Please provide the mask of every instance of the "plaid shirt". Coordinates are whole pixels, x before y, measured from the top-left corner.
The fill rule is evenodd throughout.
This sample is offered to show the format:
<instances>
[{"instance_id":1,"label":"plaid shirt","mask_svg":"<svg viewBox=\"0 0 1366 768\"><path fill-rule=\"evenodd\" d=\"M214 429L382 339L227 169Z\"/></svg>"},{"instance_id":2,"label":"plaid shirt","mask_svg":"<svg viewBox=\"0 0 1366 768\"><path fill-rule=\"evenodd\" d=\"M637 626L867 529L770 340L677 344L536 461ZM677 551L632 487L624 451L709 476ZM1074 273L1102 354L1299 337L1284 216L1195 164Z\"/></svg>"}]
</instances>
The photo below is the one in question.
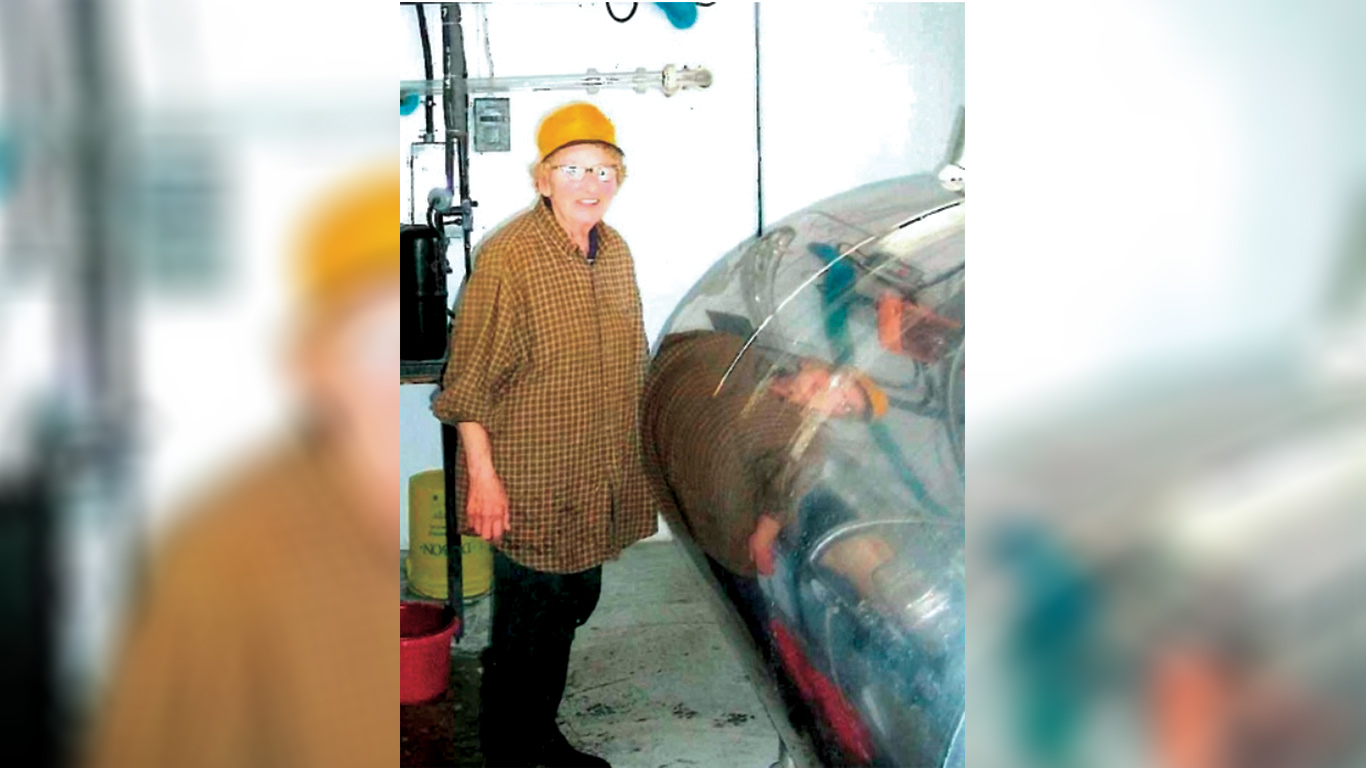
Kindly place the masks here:
<instances>
[{"instance_id":1,"label":"plaid shirt","mask_svg":"<svg viewBox=\"0 0 1366 768\"><path fill-rule=\"evenodd\" d=\"M648 351L632 258L624 239L612 228L599 223L597 257L592 265L559 225L548 205L539 204L505 225L485 242L461 299L453 327L443 388L433 402L433 413L445 423L477 422L489 432L494 469L507 489L510 527L499 548L527 568L571 574L599 565L635 541L655 533L657 522L640 455L638 415ZM471 532L465 511L469 478L463 458L457 462L456 500L462 531Z\"/></svg>"},{"instance_id":2,"label":"plaid shirt","mask_svg":"<svg viewBox=\"0 0 1366 768\"><path fill-rule=\"evenodd\" d=\"M258 458L206 496L162 543L121 645L116 671L87 754L89 768L361 768L391 764L400 729L394 699L399 667L395 605L395 550L366 518L377 513L356 503L341 463L325 448L291 440Z\"/></svg>"},{"instance_id":3,"label":"plaid shirt","mask_svg":"<svg viewBox=\"0 0 1366 768\"><path fill-rule=\"evenodd\" d=\"M643 441L650 481L667 521L681 533L687 533L702 550L733 572L743 575L755 574L747 543L761 513L774 518L786 527L792 522L794 503L812 483L819 470L821 418L768 392L773 365L754 349L742 357L719 393L715 389L744 344L743 338L706 330L667 335L652 363L644 398Z\"/></svg>"}]
</instances>

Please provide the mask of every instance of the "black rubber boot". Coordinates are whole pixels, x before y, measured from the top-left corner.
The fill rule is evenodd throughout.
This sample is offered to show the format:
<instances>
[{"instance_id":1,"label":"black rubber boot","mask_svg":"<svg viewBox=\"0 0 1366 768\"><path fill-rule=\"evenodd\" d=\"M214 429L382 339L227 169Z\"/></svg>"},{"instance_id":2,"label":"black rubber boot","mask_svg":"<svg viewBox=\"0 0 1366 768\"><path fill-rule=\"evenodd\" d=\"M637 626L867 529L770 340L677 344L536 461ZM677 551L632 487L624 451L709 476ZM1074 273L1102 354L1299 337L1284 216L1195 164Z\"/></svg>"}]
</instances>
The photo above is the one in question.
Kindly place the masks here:
<instances>
[{"instance_id":1,"label":"black rubber boot","mask_svg":"<svg viewBox=\"0 0 1366 768\"><path fill-rule=\"evenodd\" d=\"M489 647L480 655L483 668L479 724L481 748L487 768L532 768L537 765L535 750L530 748L526 739L510 731L509 725L515 722L516 703L509 694L514 690L509 669L499 666L497 651Z\"/></svg>"}]
</instances>

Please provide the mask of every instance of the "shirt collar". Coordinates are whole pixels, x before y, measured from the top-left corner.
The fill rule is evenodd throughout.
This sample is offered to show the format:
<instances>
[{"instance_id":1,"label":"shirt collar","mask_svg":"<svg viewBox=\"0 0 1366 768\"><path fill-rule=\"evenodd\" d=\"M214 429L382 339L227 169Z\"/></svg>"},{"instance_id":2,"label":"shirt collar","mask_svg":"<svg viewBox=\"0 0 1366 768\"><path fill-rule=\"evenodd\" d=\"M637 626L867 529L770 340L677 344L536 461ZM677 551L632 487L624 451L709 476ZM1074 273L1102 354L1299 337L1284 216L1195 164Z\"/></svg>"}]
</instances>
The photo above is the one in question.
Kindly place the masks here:
<instances>
[{"instance_id":1,"label":"shirt collar","mask_svg":"<svg viewBox=\"0 0 1366 768\"><path fill-rule=\"evenodd\" d=\"M536 206L536 220L540 226L555 242L559 249L568 256L578 260L583 260L585 256L573 242L555 217L549 198L542 196L540 200L540 204ZM600 254L600 247L602 224L598 223L589 233L589 252L586 256L589 263L593 263Z\"/></svg>"},{"instance_id":2,"label":"shirt collar","mask_svg":"<svg viewBox=\"0 0 1366 768\"><path fill-rule=\"evenodd\" d=\"M335 541L345 540L347 546L355 551L357 557L369 560L371 565L379 569L391 568L393 561L392 543L376 535L376 527L367 517L376 515L377 510L367 508L352 494L346 490L352 481L335 447L324 434L307 433L297 436L294 446L310 479L309 495L316 503L309 505L313 509L326 510L326 524L332 527Z\"/></svg>"}]
</instances>

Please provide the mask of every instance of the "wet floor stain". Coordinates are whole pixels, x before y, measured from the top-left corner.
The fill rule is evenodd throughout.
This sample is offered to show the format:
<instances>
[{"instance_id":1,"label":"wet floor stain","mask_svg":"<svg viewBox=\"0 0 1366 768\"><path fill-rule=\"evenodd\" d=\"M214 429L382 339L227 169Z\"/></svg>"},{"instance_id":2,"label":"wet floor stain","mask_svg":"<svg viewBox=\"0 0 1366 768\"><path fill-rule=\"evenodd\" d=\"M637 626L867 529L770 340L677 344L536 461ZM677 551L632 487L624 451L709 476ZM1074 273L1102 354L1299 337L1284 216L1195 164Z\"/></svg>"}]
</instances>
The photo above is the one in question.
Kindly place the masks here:
<instances>
[{"instance_id":1,"label":"wet floor stain","mask_svg":"<svg viewBox=\"0 0 1366 768\"><path fill-rule=\"evenodd\" d=\"M683 704L681 703L672 708L672 714L676 717L682 719L694 719L699 713Z\"/></svg>"},{"instance_id":2,"label":"wet floor stain","mask_svg":"<svg viewBox=\"0 0 1366 768\"><path fill-rule=\"evenodd\" d=\"M446 694L436 701L420 705L400 706L401 743L400 748L400 765L413 768L471 768L484 765L477 731L479 674L480 670L477 657L456 655L452 657L451 684Z\"/></svg>"}]
</instances>

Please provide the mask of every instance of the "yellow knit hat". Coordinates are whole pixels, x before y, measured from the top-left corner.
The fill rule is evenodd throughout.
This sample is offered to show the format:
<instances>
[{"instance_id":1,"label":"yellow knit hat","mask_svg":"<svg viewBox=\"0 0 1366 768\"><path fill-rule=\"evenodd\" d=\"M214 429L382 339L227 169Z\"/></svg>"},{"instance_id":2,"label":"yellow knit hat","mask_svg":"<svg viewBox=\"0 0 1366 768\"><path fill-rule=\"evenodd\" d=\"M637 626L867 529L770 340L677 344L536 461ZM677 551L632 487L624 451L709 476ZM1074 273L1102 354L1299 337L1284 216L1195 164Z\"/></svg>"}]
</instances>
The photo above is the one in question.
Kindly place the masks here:
<instances>
[{"instance_id":1,"label":"yellow knit hat","mask_svg":"<svg viewBox=\"0 0 1366 768\"><path fill-rule=\"evenodd\" d=\"M322 197L306 215L297 235L293 279L297 313L313 319L339 308L364 289L390 281L397 282L399 275L399 250L400 186L398 169L389 164L348 177Z\"/></svg>"},{"instance_id":2,"label":"yellow knit hat","mask_svg":"<svg viewBox=\"0 0 1366 768\"><path fill-rule=\"evenodd\" d=\"M537 143L542 161L559 149L572 144L595 142L607 144L621 152L617 145L614 124L595 106L586 102L572 102L556 109L543 119L538 130Z\"/></svg>"}]
</instances>

